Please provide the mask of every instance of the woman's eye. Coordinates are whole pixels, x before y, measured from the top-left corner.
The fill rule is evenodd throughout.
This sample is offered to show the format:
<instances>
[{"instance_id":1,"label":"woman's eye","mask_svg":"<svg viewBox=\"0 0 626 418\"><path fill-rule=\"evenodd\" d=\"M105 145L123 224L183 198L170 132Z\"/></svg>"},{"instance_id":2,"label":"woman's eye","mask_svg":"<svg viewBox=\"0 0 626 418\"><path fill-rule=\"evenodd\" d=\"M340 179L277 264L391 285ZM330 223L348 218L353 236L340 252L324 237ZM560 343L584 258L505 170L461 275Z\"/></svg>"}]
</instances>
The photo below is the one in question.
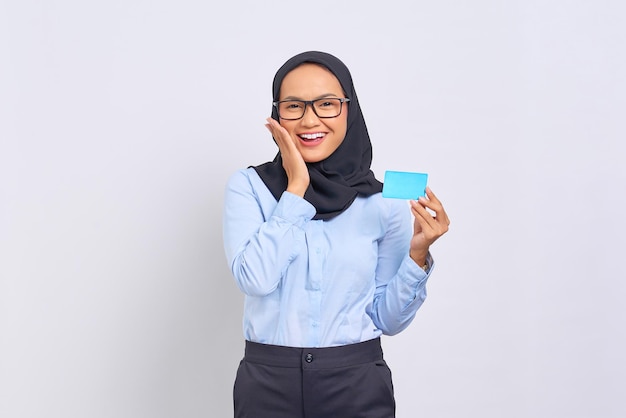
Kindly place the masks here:
<instances>
[{"instance_id":1,"label":"woman's eye","mask_svg":"<svg viewBox=\"0 0 626 418\"><path fill-rule=\"evenodd\" d=\"M317 107L320 109L333 109L338 108L340 104L340 100L338 99L330 98L328 99L322 100L319 102L317 102Z\"/></svg>"}]
</instances>

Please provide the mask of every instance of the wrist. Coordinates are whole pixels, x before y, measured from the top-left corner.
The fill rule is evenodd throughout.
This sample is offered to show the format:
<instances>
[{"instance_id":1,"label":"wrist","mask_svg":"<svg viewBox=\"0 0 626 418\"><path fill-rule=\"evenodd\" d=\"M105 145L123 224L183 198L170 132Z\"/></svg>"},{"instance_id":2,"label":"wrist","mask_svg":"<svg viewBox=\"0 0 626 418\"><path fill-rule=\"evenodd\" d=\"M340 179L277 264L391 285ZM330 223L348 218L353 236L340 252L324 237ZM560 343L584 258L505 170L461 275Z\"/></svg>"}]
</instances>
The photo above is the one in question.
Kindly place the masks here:
<instances>
[{"instance_id":1,"label":"wrist","mask_svg":"<svg viewBox=\"0 0 626 418\"><path fill-rule=\"evenodd\" d=\"M301 186L293 186L289 185L286 190L287 191L300 197L304 197L304 195L306 191L308 186L303 187Z\"/></svg>"},{"instance_id":2,"label":"wrist","mask_svg":"<svg viewBox=\"0 0 626 418\"><path fill-rule=\"evenodd\" d=\"M426 270L427 264L427 259L428 251L423 251L411 250L410 253L410 258L419 266L425 270Z\"/></svg>"},{"instance_id":3,"label":"wrist","mask_svg":"<svg viewBox=\"0 0 626 418\"><path fill-rule=\"evenodd\" d=\"M310 184L310 179L307 172L307 176L296 176L288 177L288 182L286 190L298 196L303 197Z\"/></svg>"}]
</instances>

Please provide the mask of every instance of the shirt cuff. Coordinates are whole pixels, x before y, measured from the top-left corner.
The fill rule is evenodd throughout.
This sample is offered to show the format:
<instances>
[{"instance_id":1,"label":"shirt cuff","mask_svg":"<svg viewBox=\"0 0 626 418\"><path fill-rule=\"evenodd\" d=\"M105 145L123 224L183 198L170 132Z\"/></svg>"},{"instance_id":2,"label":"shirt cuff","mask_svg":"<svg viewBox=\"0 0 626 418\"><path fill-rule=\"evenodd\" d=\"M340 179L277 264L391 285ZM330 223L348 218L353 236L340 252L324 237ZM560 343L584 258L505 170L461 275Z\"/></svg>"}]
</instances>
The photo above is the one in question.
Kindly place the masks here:
<instances>
[{"instance_id":1,"label":"shirt cuff","mask_svg":"<svg viewBox=\"0 0 626 418\"><path fill-rule=\"evenodd\" d=\"M273 215L282 219L296 226L301 228L316 215L316 211L315 207L303 198L290 192L284 191L281 196L274 210Z\"/></svg>"},{"instance_id":2,"label":"shirt cuff","mask_svg":"<svg viewBox=\"0 0 626 418\"><path fill-rule=\"evenodd\" d=\"M429 252L427 255L426 260L428 267L426 271L420 266L407 254L400 268L399 275L404 278L405 281L409 283L414 283L420 285L427 280L431 273L434 267L434 260Z\"/></svg>"},{"instance_id":3,"label":"shirt cuff","mask_svg":"<svg viewBox=\"0 0 626 418\"><path fill-rule=\"evenodd\" d=\"M429 275L434 265L434 261L431 254L430 255L430 251L427 255L426 259L427 267L425 271L426 274Z\"/></svg>"}]
</instances>

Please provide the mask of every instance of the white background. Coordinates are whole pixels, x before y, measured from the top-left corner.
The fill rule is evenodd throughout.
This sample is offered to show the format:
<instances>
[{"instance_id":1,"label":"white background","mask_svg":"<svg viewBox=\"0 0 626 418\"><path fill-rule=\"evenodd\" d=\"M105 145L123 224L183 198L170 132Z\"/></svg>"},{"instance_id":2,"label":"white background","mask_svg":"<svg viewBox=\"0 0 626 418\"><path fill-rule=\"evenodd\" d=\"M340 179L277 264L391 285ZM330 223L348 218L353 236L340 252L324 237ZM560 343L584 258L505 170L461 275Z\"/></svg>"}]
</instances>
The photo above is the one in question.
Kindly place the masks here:
<instances>
[{"instance_id":1,"label":"white background","mask_svg":"<svg viewBox=\"0 0 626 418\"><path fill-rule=\"evenodd\" d=\"M223 185L233 170L272 159L277 149L262 124L270 111L272 75L284 61L296 53L315 48L335 54L351 69L374 147L374 170L380 178L386 169L429 172L431 186L444 202L452 220L451 231L432 248L438 265L429 282L429 298L405 333L383 339L386 357L394 373L399 418L626 417L625 221L626 5L623 1L313 1L161 1L0 0L0 416L4 418L179 418L232 416L231 384L244 348L241 329L242 298L227 269L221 238Z\"/></svg>"}]
</instances>

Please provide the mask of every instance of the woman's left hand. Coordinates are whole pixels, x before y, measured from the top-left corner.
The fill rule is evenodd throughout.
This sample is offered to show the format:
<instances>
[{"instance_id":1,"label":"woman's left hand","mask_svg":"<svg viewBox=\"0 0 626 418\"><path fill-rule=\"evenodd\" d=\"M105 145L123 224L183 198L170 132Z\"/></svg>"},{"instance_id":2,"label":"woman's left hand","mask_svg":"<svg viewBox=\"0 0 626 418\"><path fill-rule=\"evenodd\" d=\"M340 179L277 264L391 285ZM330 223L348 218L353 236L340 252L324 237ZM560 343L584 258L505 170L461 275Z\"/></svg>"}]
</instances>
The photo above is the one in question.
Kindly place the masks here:
<instances>
[{"instance_id":1,"label":"woman's left hand","mask_svg":"<svg viewBox=\"0 0 626 418\"><path fill-rule=\"evenodd\" d=\"M427 186L426 191L426 197L421 197L416 201L411 201L411 210L414 216L414 233L410 245L410 256L418 265L422 266L426 264L426 258L431 244L448 231L450 221L444 209L442 204L432 191Z\"/></svg>"}]
</instances>

